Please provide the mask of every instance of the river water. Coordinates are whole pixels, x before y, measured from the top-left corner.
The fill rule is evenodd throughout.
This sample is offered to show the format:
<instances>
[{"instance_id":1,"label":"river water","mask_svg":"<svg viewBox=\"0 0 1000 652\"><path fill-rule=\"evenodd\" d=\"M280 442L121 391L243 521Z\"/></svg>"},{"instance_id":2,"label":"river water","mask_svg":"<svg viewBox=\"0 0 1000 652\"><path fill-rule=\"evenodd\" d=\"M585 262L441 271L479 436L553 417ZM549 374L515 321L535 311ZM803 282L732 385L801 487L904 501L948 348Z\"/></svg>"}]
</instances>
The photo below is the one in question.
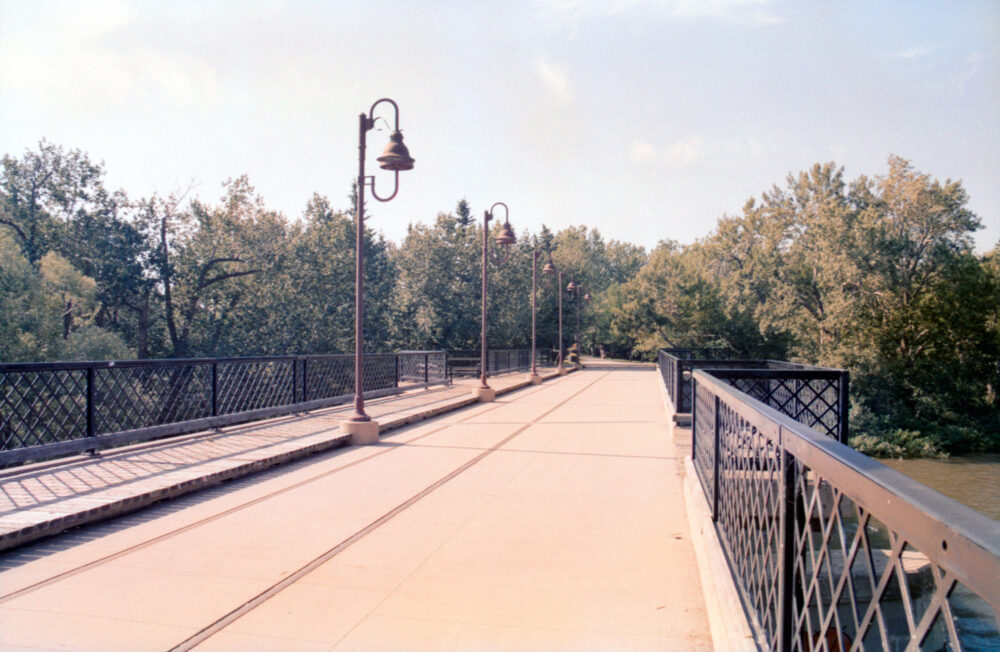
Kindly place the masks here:
<instances>
[{"instance_id":1,"label":"river water","mask_svg":"<svg viewBox=\"0 0 1000 652\"><path fill-rule=\"evenodd\" d=\"M888 466L996 520L1000 521L1000 454L979 454L981 455L955 456L944 459L884 459L878 460Z\"/></svg>"}]
</instances>

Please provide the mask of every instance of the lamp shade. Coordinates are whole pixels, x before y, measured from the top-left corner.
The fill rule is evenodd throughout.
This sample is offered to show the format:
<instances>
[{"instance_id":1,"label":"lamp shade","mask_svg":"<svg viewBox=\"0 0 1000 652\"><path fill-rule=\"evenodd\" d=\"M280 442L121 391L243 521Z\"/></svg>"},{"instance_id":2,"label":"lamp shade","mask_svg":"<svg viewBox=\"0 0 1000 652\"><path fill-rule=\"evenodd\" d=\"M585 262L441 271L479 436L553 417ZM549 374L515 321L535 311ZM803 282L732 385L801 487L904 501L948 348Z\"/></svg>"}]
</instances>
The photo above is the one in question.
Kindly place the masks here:
<instances>
[{"instance_id":1,"label":"lamp shade","mask_svg":"<svg viewBox=\"0 0 1000 652\"><path fill-rule=\"evenodd\" d=\"M577 290L577 286L573 280L571 280L567 286L567 291L572 293L576 291Z\"/></svg>"},{"instance_id":2,"label":"lamp shade","mask_svg":"<svg viewBox=\"0 0 1000 652\"><path fill-rule=\"evenodd\" d=\"M516 237L508 221L505 223L496 239L498 245L508 246L514 244L516 241Z\"/></svg>"},{"instance_id":3,"label":"lamp shade","mask_svg":"<svg viewBox=\"0 0 1000 652\"><path fill-rule=\"evenodd\" d=\"M403 142L403 137L400 131L396 130L391 134L389 143L386 147L382 155L377 158L381 168L392 171L403 171L413 169L415 160L410 156L407 148Z\"/></svg>"},{"instance_id":4,"label":"lamp shade","mask_svg":"<svg viewBox=\"0 0 1000 652\"><path fill-rule=\"evenodd\" d=\"M588 302L591 301L591 296L589 293L585 293L583 297L583 300Z\"/></svg>"},{"instance_id":5,"label":"lamp shade","mask_svg":"<svg viewBox=\"0 0 1000 652\"><path fill-rule=\"evenodd\" d=\"M557 271L551 259L551 257L542 268L542 273L548 275L556 275Z\"/></svg>"}]
</instances>

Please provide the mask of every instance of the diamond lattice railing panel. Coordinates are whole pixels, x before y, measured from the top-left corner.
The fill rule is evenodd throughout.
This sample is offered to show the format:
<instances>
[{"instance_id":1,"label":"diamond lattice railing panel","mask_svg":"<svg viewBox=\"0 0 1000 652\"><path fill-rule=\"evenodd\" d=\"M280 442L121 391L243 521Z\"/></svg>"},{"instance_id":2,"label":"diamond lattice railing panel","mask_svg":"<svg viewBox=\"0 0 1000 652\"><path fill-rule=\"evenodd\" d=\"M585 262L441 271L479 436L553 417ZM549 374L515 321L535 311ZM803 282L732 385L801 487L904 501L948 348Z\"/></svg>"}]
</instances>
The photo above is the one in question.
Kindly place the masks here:
<instances>
[{"instance_id":1,"label":"diamond lattice railing panel","mask_svg":"<svg viewBox=\"0 0 1000 652\"><path fill-rule=\"evenodd\" d=\"M313 400L347 395L354 392L354 358L349 356L339 356L327 358L309 358L306 362L306 395L304 400Z\"/></svg>"},{"instance_id":2,"label":"diamond lattice railing panel","mask_svg":"<svg viewBox=\"0 0 1000 652\"><path fill-rule=\"evenodd\" d=\"M776 641L779 627L778 616L780 581L779 565L782 459L777 443L727 405L720 401L718 416L720 443L717 528L744 599L753 618L758 640Z\"/></svg>"},{"instance_id":3,"label":"diamond lattice railing panel","mask_svg":"<svg viewBox=\"0 0 1000 652\"><path fill-rule=\"evenodd\" d=\"M294 400L292 383L294 378L293 359L279 360L220 361L217 366L217 411L219 415L236 413L291 404Z\"/></svg>"},{"instance_id":4,"label":"diamond lattice railing panel","mask_svg":"<svg viewBox=\"0 0 1000 652\"><path fill-rule=\"evenodd\" d=\"M364 391L368 392L391 388L395 386L396 374L395 367L396 363L394 354L368 354L363 357L364 371Z\"/></svg>"},{"instance_id":5,"label":"diamond lattice railing panel","mask_svg":"<svg viewBox=\"0 0 1000 652\"><path fill-rule=\"evenodd\" d=\"M7 372L0 375L0 450L9 450L75 439L86 436L86 370L39 371Z\"/></svg>"},{"instance_id":6,"label":"diamond lattice railing panel","mask_svg":"<svg viewBox=\"0 0 1000 652\"><path fill-rule=\"evenodd\" d=\"M839 404L839 380L826 378L737 377L726 378L726 382L755 399L760 401L790 417L833 438L838 437L841 410Z\"/></svg>"},{"instance_id":7,"label":"diamond lattice railing panel","mask_svg":"<svg viewBox=\"0 0 1000 652\"><path fill-rule=\"evenodd\" d=\"M959 585L951 574L824 479L797 461L795 465L795 499L796 503L793 608L793 648L807 651L849 649L878 650L967 650L996 649L998 640L996 615L988 604ZM989 640L993 647L982 645Z\"/></svg>"},{"instance_id":8,"label":"diamond lattice railing panel","mask_svg":"<svg viewBox=\"0 0 1000 652\"><path fill-rule=\"evenodd\" d=\"M423 383L425 376L425 371L429 363L425 364L425 354L399 354L399 379L401 384Z\"/></svg>"},{"instance_id":9,"label":"diamond lattice railing panel","mask_svg":"<svg viewBox=\"0 0 1000 652\"><path fill-rule=\"evenodd\" d=\"M715 453L714 440L714 397L708 392L696 392L697 399L693 427L694 436L693 441L693 462L709 505L713 505L714 497Z\"/></svg>"},{"instance_id":10,"label":"diamond lattice railing panel","mask_svg":"<svg viewBox=\"0 0 1000 652\"><path fill-rule=\"evenodd\" d=\"M447 354L443 352L437 352L428 354L428 360L429 370L428 379L432 382L440 382L447 379Z\"/></svg>"},{"instance_id":11,"label":"diamond lattice railing panel","mask_svg":"<svg viewBox=\"0 0 1000 652\"><path fill-rule=\"evenodd\" d=\"M211 366L207 364L183 364L165 366L100 368L95 371L95 427L98 434L118 432L211 416Z\"/></svg>"}]
</instances>

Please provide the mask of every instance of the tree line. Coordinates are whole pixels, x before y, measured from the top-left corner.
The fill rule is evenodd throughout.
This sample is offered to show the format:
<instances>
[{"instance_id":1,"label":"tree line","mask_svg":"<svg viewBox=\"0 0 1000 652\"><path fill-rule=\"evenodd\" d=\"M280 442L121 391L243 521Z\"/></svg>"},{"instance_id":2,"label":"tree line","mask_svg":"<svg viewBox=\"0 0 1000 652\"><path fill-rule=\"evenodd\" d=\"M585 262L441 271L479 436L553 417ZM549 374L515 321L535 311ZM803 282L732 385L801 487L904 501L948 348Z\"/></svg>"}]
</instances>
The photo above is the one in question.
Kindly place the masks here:
<instances>
[{"instance_id":1,"label":"tree line","mask_svg":"<svg viewBox=\"0 0 1000 652\"><path fill-rule=\"evenodd\" d=\"M553 348L557 339L557 293L562 289L565 340L574 341L578 310L583 350L649 360L663 346L722 347L744 357L783 359L850 369L852 376L853 445L877 454L923 454L1000 449L1000 244L985 256L974 253L971 235L981 225L960 182L935 180L894 156L885 175L847 180L835 164L816 165L746 203L740 215L722 217L713 232L689 246L664 239L651 253L583 226L521 232L505 264L490 263L489 339L495 348L530 346L531 252L540 250L539 269L550 257L564 275L561 289L554 278L538 275L538 347ZM245 176L228 180L216 202L190 199L185 192L136 199L105 187L104 168L83 153L43 141L33 150L3 157L0 181L0 361L24 361L338 353L354 350L354 188L338 209L327 197L315 193L295 220L269 208ZM366 349L478 349L482 224L463 199L427 224L415 219L399 244L365 229ZM569 279L581 285L579 295L564 292Z\"/></svg>"},{"instance_id":2,"label":"tree line","mask_svg":"<svg viewBox=\"0 0 1000 652\"><path fill-rule=\"evenodd\" d=\"M968 197L960 182L935 180L893 155L885 175L845 180L840 166L818 164L746 203L740 215L722 217L712 233L690 246L662 241L635 279L610 289L605 299L610 331L618 344L649 355L662 346L715 347L731 349L740 357L781 359L848 369L851 373L851 442L856 448L879 455L935 455L945 452L1000 451L1000 243L982 257L974 252L971 234L982 226L978 217L966 208Z\"/></svg>"},{"instance_id":3,"label":"tree line","mask_svg":"<svg viewBox=\"0 0 1000 652\"><path fill-rule=\"evenodd\" d=\"M217 202L188 199L186 192L132 199L123 191L110 192L104 185L104 168L80 151L43 142L20 157L4 155L0 183L0 362L124 358L163 358L333 353L354 351L355 189L342 202L351 209L336 209L329 198L314 193L298 220L269 209L245 176L226 181ZM464 199L451 212L438 214L431 224L413 223L399 245L365 228L365 348L377 351L404 349L473 349L479 347L482 225ZM548 245L556 265L586 282L592 295L634 276L647 259L642 247L604 239L598 231L576 226L553 234L543 226L537 234L522 232L505 265L490 263L489 340L498 347L530 347L530 298L532 249ZM555 347L557 325L555 283L539 274L539 346ZM566 340L573 336L575 299L566 295Z\"/></svg>"}]
</instances>

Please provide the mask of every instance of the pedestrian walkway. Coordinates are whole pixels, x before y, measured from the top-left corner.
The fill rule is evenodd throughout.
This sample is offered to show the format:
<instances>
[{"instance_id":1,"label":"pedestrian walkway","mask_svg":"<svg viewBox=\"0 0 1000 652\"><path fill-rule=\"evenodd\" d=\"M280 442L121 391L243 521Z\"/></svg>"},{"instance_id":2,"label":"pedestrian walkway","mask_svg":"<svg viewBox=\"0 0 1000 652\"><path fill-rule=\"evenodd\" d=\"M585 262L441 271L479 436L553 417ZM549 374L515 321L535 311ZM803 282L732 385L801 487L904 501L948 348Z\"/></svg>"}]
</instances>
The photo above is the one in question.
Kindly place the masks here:
<instances>
[{"instance_id":1,"label":"pedestrian walkway","mask_svg":"<svg viewBox=\"0 0 1000 652\"><path fill-rule=\"evenodd\" d=\"M174 497L349 443L338 423L353 410L353 404L218 429L107 451L98 456L79 456L0 471L0 552L73 527L138 509L163 499ZM449 386L425 390L421 389L365 402L368 413L386 431L476 402L471 393L478 380L464 380ZM489 380L501 394L528 385L525 373L500 375ZM543 379L557 375L554 368L541 369Z\"/></svg>"},{"instance_id":2,"label":"pedestrian walkway","mask_svg":"<svg viewBox=\"0 0 1000 652\"><path fill-rule=\"evenodd\" d=\"M386 433L378 445L337 449L142 510L128 516L66 533L0 556L0 649L151 650L708 650L712 643L683 505L682 485L655 369L603 368L597 366Z\"/></svg>"}]
</instances>

